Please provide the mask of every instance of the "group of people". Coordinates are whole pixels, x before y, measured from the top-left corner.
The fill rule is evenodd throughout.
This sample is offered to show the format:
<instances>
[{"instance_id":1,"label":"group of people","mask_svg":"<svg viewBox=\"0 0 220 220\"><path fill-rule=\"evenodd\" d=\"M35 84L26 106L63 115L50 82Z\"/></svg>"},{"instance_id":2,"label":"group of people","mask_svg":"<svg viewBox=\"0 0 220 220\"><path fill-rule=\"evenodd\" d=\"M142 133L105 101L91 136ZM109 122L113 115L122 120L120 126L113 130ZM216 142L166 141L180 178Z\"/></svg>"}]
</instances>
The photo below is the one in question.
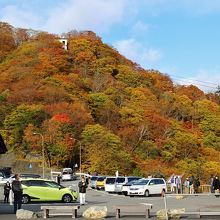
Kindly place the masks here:
<instances>
[{"instance_id":1,"label":"group of people","mask_svg":"<svg viewBox=\"0 0 220 220\"><path fill-rule=\"evenodd\" d=\"M189 178L186 178L183 184L183 193L187 193L192 194L200 192L199 191L200 181L197 177L196 179L193 175Z\"/></svg>"},{"instance_id":2,"label":"group of people","mask_svg":"<svg viewBox=\"0 0 220 220\"><path fill-rule=\"evenodd\" d=\"M23 190L21 185L20 178L19 174L15 174L15 180L13 180L11 184L8 182L5 184L4 189L4 201L5 203L9 203L9 198L11 189L14 195L14 213L16 213L18 209L21 209L22 201L22 196Z\"/></svg>"},{"instance_id":3,"label":"group of people","mask_svg":"<svg viewBox=\"0 0 220 220\"><path fill-rule=\"evenodd\" d=\"M172 175L169 181L168 181L171 185L171 192L176 193L183 193L192 194L197 193L199 192L200 182L199 178L194 177L194 175L188 178L188 177L183 181L181 180L182 176L178 176ZM219 176L217 176L211 175L209 183L210 183L210 192L213 193L220 193L220 180Z\"/></svg>"},{"instance_id":4,"label":"group of people","mask_svg":"<svg viewBox=\"0 0 220 220\"><path fill-rule=\"evenodd\" d=\"M184 193L191 194L198 193L199 188L200 184L200 182L198 178L196 178L192 175L191 177L187 178L182 182L181 178L183 177L181 176L175 176L173 175L170 180L171 188L171 192L176 193Z\"/></svg>"}]
</instances>

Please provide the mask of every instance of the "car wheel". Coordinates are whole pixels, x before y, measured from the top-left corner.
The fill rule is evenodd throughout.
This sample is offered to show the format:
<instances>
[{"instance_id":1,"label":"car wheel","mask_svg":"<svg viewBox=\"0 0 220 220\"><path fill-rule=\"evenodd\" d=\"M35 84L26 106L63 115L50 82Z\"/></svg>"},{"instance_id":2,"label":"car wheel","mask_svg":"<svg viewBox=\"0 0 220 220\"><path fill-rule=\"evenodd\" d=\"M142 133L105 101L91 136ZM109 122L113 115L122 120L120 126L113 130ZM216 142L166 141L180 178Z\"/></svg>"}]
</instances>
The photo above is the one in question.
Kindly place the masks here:
<instances>
[{"instance_id":1,"label":"car wheel","mask_svg":"<svg viewBox=\"0 0 220 220\"><path fill-rule=\"evenodd\" d=\"M30 201L30 197L27 195L22 195L22 203L25 204L29 203Z\"/></svg>"},{"instance_id":2,"label":"car wheel","mask_svg":"<svg viewBox=\"0 0 220 220\"><path fill-rule=\"evenodd\" d=\"M144 195L146 196L144 197L149 197L149 195L150 195L148 190L146 190Z\"/></svg>"},{"instance_id":3,"label":"car wheel","mask_svg":"<svg viewBox=\"0 0 220 220\"><path fill-rule=\"evenodd\" d=\"M62 197L62 201L65 203L70 203L72 200L72 196L68 194L66 194Z\"/></svg>"}]
</instances>

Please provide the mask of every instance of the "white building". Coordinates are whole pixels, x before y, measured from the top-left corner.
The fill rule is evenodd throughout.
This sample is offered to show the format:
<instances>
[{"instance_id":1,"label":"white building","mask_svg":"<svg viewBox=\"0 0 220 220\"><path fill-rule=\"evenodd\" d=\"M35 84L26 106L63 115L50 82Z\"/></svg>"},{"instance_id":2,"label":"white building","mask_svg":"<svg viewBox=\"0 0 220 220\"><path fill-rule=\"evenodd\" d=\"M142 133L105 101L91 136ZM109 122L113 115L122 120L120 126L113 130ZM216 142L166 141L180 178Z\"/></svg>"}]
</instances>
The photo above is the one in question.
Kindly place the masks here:
<instances>
[{"instance_id":1,"label":"white building","mask_svg":"<svg viewBox=\"0 0 220 220\"><path fill-rule=\"evenodd\" d=\"M65 38L60 38L59 41L64 45L62 46L64 50L68 50L68 40Z\"/></svg>"}]
</instances>

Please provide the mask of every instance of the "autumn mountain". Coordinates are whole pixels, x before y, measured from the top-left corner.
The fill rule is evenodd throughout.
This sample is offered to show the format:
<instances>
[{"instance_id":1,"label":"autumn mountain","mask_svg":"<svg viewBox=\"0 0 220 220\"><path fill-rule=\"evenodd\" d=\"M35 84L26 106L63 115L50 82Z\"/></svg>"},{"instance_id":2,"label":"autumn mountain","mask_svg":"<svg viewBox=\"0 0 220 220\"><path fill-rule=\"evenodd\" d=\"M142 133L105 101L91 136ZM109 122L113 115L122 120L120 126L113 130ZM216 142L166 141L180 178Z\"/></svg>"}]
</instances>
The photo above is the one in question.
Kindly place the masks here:
<instances>
[{"instance_id":1,"label":"autumn mountain","mask_svg":"<svg viewBox=\"0 0 220 220\"><path fill-rule=\"evenodd\" d=\"M137 175L160 174L167 176L174 172L198 175L202 178L206 178L211 174L220 174L219 166L220 152L220 97L218 92L211 94L206 94L195 86L176 86L168 76L154 70L146 70L119 54L115 49L104 43L95 33L88 31L81 32L73 31L65 34L68 44L68 50L64 50L57 36L46 33L23 29L17 29L6 23L0 23L0 129L10 151L16 152L17 156L24 159L33 155L38 155L41 161L41 141L44 141L47 166L72 166L79 163L79 151L80 145L82 150L82 169L86 171L97 172L104 174L114 174L117 169L122 174L133 174ZM34 132L42 135L33 135Z\"/></svg>"}]
</instances>

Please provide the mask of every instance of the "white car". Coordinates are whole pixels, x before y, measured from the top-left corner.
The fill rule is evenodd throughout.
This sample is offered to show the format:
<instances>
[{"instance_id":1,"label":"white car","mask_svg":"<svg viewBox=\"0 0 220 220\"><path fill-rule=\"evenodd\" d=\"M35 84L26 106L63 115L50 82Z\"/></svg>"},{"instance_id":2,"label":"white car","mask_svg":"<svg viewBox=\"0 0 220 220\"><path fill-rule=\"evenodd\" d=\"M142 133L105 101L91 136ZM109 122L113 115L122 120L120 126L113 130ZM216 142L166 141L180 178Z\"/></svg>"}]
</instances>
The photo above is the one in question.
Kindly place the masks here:
<instances>
[{"instance_id":1,"label":"white car","mask_svg":"<svg viewBox=\"0 0 220 220\"><path fill-rule=\"evenodd\" d=\"M137 180L141 178L142 177L130 176L126 177L120 176L116 178L115 183L115 192L119 194L123 192L122 191L123 185L133 180Z\"/></svg>"},{"instance_id":2,"label":"white car","mask_svg":"<svg viewBox=\"0 0 220 220\"><path fill-rule=\"evenodd\" d=\"M62 181L71 181L76 179L76 177L73 172L72 168L64 168L62 172L62 176L60 177L62 177Z\"/></svg>"},{"instance_id":3,"label":"white car","mask_svg":"<svg viewBox=\"0 0 220 220\"><path fill-rule=\"evenodd\" d=\"M161 194L167 192L167 186L165 180L162 178L144 178L146 179L141 179L137 181L131 186L130 187L128 191L128 195L131 196L135 196L133 195L140 196L145 196L147 197L151 195Z\"/></svg>"},{"instance_id":4,"label":"white car","mask_svg":"<svg viewBox=\"0 0 220 220\"><path fill-rule=\"evenodd\" d=\"M114 176L108 176L107 178L106 176L105 185L105 191L109 193L111 193L115 192L115 185L116 177Z\"/></svg>"},{"instance_id":5,"label":"white car","mask_svg":"<svg viewBox=\"0 0 220 220\"><path fill-rule=\"evenodd\" d=\"M97 188L96 187L96 182L98 178L98 176L92 176L90 179L90 187L93 189Z\"/></svg>"},{"instance_id":6,"label":"white car","mask_svg":"<svg viewBox=\"0 0 220 220\"><path fill-rule=\"evenodd\" d=\"M128 195L128 191L130 187L131 186L132 186L134 182L136 182L141 179L141 177L138 179L134 179L126 183L122 186L122 194L126 196Z\"/></svg>"}]
</instances>

